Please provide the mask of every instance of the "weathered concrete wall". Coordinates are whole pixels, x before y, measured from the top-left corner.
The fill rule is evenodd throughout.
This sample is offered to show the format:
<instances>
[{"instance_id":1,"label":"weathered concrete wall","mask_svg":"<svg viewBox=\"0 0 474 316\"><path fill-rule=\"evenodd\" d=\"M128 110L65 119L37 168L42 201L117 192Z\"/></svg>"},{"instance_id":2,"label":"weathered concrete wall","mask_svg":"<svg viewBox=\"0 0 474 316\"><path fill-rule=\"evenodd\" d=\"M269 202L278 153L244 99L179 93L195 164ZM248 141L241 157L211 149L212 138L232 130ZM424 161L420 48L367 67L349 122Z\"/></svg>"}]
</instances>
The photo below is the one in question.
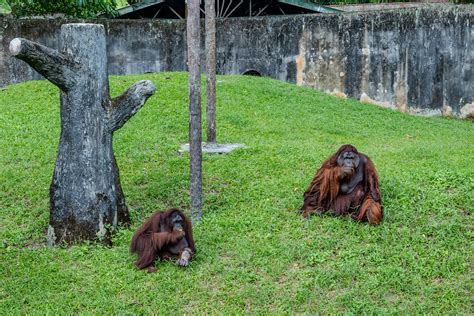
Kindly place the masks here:
<instances>
[{"instance_id":1,"label":"weathered concrete wall","mask_svg":"<svg viewBox=\"0 0 474 316\"><path fill-rule=\"evenodd\" d=\"M103 24L106 30L107 40L108 69L110 74L117 74L117 75L167 71L186 71L186 56L185 25L184 21L164 20L151 22L140 20L99 20L93 22ZM23 62L9 56L8 49L10 40L17 37L23 37L57 49L61 25L67 23L88 21L54 19L46 20L26 20L0 19L0 40L2 44L0 51L0 86L35 79L43 79L39 74Z\"/></svg>"},{"instance_id":2,"label":"weathered concrete wall","mask_svg":"<svg viewBox=\"0 0 474 316\"><path fill-rule=\"evenodd\" d=\"M429 4L433 4L437 3L447 5L455 5L449 0L421 0L413 1L415 0L410 0L410 2L394 2L386 3L388 2L378 3L374 3L352 4L330 5L328 6L346 12L363 12L379 10L385 10L406 8L410 8L424 6L429 3Z\"/></svg>"},{"instance_id":3,"label":"weathered concrete wall","mask_svg":"<svg viewBox=\"0 0 474 316\"><path fill-rule=\"evenodd\" d=\"M217 27L218 74L241 74L248 70L255 70L266 76L360 99L401 110L425 114L460 113L463 106L474 103L474 67L473 20L474 6L440 6L374 12L252 18L233 18L219 21ZM109 74L124 74L167 71L181 71L186 70L185 22L176 20L161 21L111 20L96 21L105 25L108 37ZM35 72L22 63L8 56L8 42L19 35L56 48L60 25L71 21L57 20L27 20L18 21L3 19L0 23L0 38L2 45L0 52L0 85L40 78Z\"/></svg>"}]
</instances>

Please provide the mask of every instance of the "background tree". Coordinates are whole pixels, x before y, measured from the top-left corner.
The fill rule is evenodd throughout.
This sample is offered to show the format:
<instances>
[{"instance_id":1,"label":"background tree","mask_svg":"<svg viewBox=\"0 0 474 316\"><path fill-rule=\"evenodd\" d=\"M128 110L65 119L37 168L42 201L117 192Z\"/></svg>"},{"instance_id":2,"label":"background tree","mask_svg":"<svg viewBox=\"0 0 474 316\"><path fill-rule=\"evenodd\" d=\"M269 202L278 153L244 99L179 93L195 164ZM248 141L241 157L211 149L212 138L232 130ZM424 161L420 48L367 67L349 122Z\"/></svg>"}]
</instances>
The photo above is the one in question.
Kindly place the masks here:
<instances>
[{"instance_id":1,"label":"background tree","mask_svg":"<svg viewBox=\"0 0 474 316\"><path fill-rule=\"evenodd\" d=\"M62 242L70 243L80 240L93 240L99 237L106 243L110 243L110 233L119 223L128 224L130 220L120 182L119 172L113 151L112 142L113 133L124 125L140 108L155 91L155 87L151 81L140 81L133 85L122 95L114 99L110 99L108 79L105 30L102 24L62 24L60 39L60 50L57 51L31 41L19 38L13 39L10 44L10 51L12 55L26 62L51 82L60 88L60 99L61 131L57 158L53 177L50 188L50 225L48 231L48 244L52 245Z\"/></svg>"},{"instance_id":2,"label":"background tree","mask_svg":"<svg viewBox=\"0 0 474 316\"><path fill-rule=\"evenodd\" d=\"M58 14L63 14L68 17L87 18L95 18L97 14L104 13L108 15L112 15L116 12L117 4L117 0L7 0L14 16L19 17Z\"/></svg>"}]
</instances>

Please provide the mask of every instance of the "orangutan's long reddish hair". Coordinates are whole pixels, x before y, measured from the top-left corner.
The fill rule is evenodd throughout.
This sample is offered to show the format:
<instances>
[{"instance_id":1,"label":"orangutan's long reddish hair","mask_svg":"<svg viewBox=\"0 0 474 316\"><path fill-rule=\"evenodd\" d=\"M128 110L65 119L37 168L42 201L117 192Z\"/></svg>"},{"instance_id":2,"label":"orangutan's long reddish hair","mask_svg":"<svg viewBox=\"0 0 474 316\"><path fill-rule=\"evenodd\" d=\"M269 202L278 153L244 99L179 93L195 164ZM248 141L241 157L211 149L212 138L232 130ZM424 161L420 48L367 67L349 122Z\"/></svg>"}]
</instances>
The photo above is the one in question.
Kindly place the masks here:
<instances>
[{"instance_id":1,"label":"orangutan's long reddish hair","mask_svg":"<svg viewBox=\"0 0 474 316\"><path fill-rule=\"evenodd\" d=\"M189 247L195 254L195 247L192 232L192 225L190 220L178 209L173 208L163 212L158 212L154 214L142 224L132 238L130 252L138 254L138 259L135 264L139 268L145 268L153 264L157 257L163 258L164 255L167 254L166 247L177 236L172 232L173 228L171 221L171 218L174 213L178 213L184 220L183 232Z\"/></svg>"},{"instance_id":2,"label":"orangutan's long reddish hair","mask_svg":"<svg viewBox=\"0 0 474 316\"><path fill-rule=\"evenodd\" d=\"M381 204L381 198L379 186L379 180L374 165L368 156L358 152L354 146L350 145L342 145L336 153L327 159L317 171L311 183L304 194L304 204L302 208L302 212L305 217L313 213L322 213L329 211L335 215L343 215L351 213L353 218L357 220L366 220L373 224L379 224L383 217L383 207ZM343 167L338 164L338 159L344 152L351 152L359 156L359 165L352 175L344 174ZM353 190L350 192L344 193L340 191L342 183L350 183L351 177L355 177L357 173L363 176L361 180L355 182Z\"/></svg>"}]
</instances>

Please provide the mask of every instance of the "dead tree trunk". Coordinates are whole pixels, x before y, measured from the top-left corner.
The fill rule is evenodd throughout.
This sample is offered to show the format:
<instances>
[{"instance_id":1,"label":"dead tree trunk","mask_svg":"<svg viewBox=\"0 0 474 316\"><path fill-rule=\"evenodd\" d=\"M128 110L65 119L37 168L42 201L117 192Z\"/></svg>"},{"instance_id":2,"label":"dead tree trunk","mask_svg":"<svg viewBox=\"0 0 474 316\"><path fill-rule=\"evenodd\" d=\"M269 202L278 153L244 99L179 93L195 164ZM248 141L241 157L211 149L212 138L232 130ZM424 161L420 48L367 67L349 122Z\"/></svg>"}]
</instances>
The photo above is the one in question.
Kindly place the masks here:
<instances>
[{"instance_id":1,"label":"dead tree trunk","mask_svg":"<svg viewBox=\"0 0 474 316\"><path fill-rule=\"evenodd\" d=\"M154 92L156 88L151 81L140 81L133 85L123 94L115 99L110 99L108 81L105 31L102 25L78 23L80 24L66 24L61 27L60 52L18 37L10 42L10 51L12 55L26 62L50 81L60 88L60 101L61 131L57 158L50 190L50 225L48 231L48 244L52 245L62 242L71 243L81 240L94 240L98 238L106 243L110 243L110 232L119 223L128 224L130 220L119 178L119 173L112 147L112 136L114 131L122 127L128 119L134 115Z\"/></svg>"},{"instance_id":2,"label":"dead tree trunk","mask_svg":"<svg viewBox=\"0 0 474 316\"><path fill-rule=\"evenodd\" d=\"M215 0L205 0L205 30L206 60L206 101L207 139L206 138L207 145L216 143L216 21Z\"/></svg>"},{"instance_id":3,"label":"dead tree trunk","mask_svg":"<svg viewBox=\"0 0 474 316\"><path fill-rule=\"evenodd\" d=\"M191 211L193 221L199 221L202 216L202 151L201 144L202 140L201 117L201 89L200 66L200 11L199 0L188 0L187 3L188 8L187 23L188 68L189 70L189 79L188 83L189 89L189 132L190 154L190 183Z\"/></svg>"}]
</instances>

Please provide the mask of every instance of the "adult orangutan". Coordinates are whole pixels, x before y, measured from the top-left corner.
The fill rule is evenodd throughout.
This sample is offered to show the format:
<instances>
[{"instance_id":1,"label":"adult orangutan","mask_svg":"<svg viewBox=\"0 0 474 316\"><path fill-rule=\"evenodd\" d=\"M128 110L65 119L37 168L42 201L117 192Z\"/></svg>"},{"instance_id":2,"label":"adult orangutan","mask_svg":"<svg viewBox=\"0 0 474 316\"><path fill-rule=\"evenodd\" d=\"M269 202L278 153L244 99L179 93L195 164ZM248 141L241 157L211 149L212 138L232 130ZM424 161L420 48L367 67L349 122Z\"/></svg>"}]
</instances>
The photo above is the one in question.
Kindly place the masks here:
<instances>
[{"instance_id":1,"label":"adult orangutan","mask_svg":"<svg viewBox=\"0 0 474 316\"><path fill-rule=\"evenodd\" d=\"M195 247L192 234L192 225L189 219L180 210L172 208L166 211L158 212L154 214L146 221L142 224L132 238L130 252L138 254L138 259L134 264L141 269L147 268L149 273L157 270L154 263L157 258L162 260L176 258L178 266L187 266L195 252Z\"/></svg>"},{"instance_id":2,"label":"adult orangutan","mask_svg":"<svg viewBox=\"0 0 474 316\"><path fill-rule=\"evenodd\" d=\"M354 220L367 221L372 224L379 224L383 217L383 208L380 194L378 177L374 166L371 160L366 155L359 153L355 147L351 145L342 145L338 151L324 162L317 172L308 188L304 194L304 204L301 209L304 218L314 213L320 214L328 211L330 213L334 215L345 215L350 214Z\"/></svg>"}]
</instances>

